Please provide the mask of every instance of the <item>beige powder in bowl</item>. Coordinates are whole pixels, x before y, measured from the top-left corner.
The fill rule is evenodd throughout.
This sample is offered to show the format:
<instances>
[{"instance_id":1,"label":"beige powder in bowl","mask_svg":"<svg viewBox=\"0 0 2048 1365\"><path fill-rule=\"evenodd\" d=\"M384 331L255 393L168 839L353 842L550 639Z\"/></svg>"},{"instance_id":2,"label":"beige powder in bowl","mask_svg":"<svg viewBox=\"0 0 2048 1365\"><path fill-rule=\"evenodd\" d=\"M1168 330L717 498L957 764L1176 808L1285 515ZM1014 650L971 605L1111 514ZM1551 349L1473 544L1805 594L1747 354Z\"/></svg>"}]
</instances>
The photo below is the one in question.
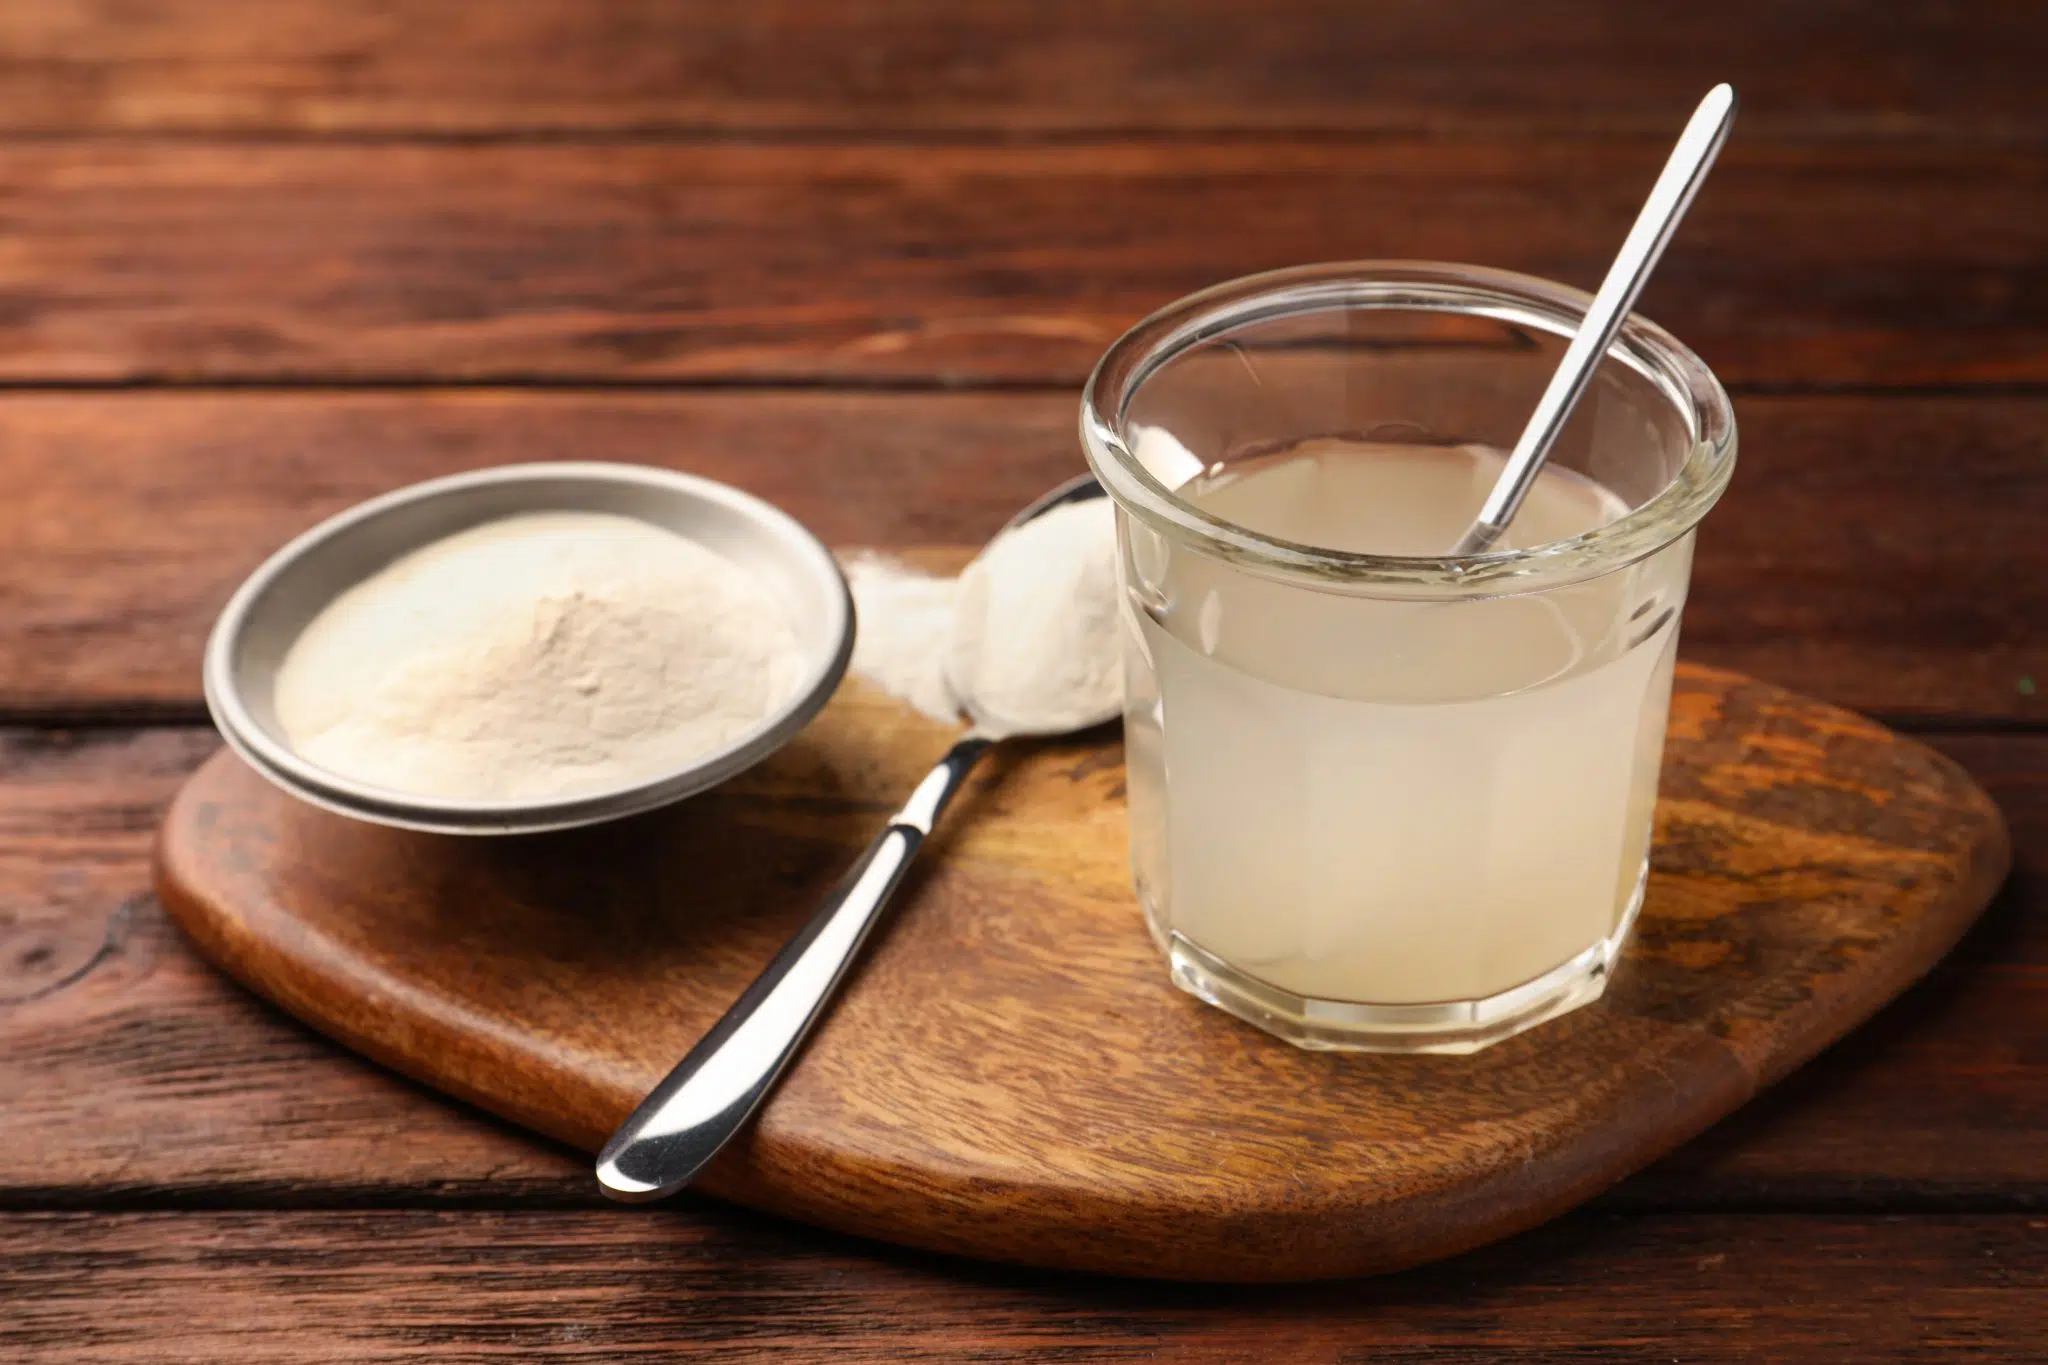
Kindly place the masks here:
<instances>
[{"instance_id":1,"label":"beige powder in bowl","mask_svg":"<svg viewBox=\"0 0 2048 1365\"><path fill-rule=\"evenodd\" d=\"M787 700L801 681L802 653L783 605L744 569L705 547L634 517L561 511L513 516L471 528L412 553L344 593L319 614L291 646L275 682L278 721L301 756L345 778L409 795L477 803L569 799L623 787L688 764L745 736Z\"/></svg>"}]
</instances>

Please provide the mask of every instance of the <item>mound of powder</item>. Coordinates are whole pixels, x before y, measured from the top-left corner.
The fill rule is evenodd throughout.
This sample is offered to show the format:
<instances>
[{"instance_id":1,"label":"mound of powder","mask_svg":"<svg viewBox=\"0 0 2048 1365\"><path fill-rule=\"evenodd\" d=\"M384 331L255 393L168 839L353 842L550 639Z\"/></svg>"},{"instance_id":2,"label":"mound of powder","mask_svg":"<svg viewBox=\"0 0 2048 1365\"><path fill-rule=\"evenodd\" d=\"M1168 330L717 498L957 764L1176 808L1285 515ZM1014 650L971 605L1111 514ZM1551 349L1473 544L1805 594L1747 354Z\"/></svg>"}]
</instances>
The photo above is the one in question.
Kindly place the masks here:
<instances>
[{"instance_id":1,"label":"mound of powder","mask_svg":"<svg viewBox=\"0 0 2048 1365\"><path fill-rule=\"evenodd\" d=\"M1114 510L1107 499L1098 498L1059 507L997 537L957 581L931 577L873 556L854 560L847 567L860 623L851 670L936 719L957 719L963 696L973 698L971 710L996 731L1058 731L1076 727L1116 708L1122 689Z\"/></svg>"},{"instance_id":2,"label":"mound of powder","mask_svg":"<svg viewBox=\"0 0 2048 1365\"><path fill-rule=\"evenodd\" d=\"M635 518L564 511L516 516L474 527L406 556L338 597L304 631L286 655L273 692L279 722L301 756L340 775L409 795L465 801L529 801L567 798L624 786L690 763L746 734L789 698L800 681L803 655L782 605L744 569L706 548Z\"/></svg>"},{"instance_id":3,"label":"mound of powder","mask_svg":"<svg viewBox=\"0 0 2048 1365\"><path fill-rule=\"evenodd\" d=\"M951 625L956 589L955 579L933 577L871 553L853 558L843 565L856 608L857 632L849 669L935 720L950 722L958 719L960 706L944 674L943 657Z\"/></svg>"},{"instance_id":4,"label":"mound of powder","mask_svg":"<svg viewBox=\"0 0 2048 1365\"><path fill-rule=\"evenodd\" d=\"M1061 732L1097 722L1120 707L1122 687L1114 508L1106 497L1062 505L997 537L960 577L948 643L946 675L976 717L995 731Z\"/></svg>"}]
</instances>

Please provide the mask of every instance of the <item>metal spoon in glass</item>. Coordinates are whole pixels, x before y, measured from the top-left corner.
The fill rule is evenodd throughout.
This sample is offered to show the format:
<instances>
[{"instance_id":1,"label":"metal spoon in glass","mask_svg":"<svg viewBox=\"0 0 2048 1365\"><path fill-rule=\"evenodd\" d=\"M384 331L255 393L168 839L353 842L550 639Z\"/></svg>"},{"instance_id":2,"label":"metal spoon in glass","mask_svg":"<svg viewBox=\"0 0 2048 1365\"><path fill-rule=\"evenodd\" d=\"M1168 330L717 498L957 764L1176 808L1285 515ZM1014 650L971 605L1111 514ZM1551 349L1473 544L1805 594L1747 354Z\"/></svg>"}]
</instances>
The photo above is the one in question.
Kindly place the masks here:
<instances>
[{"instance_id":1,"label":"metal spoon in glass","mask_svg":"<svg viewBox=\"0 0 2048 1365\"><path fill-rule=\"evenodd\" d=\"M1540 400L1475 521L1451 553L1470 556L1490 549L1512 521L1562 430L1709 171L1732 124L1736 101L1732 88L1724 83L1711 89L1691 117Z\"/></svg>"},{"instance_id":2,"label":"metal spoon in glass","mask_svg":"<svg viewBox=\"0 0 2048 1365\"><path fill-rule=\"evenodd\" d=\"M1001 738L1069 732L1105 722L1117 713L1114 703L1099 714L1034 725L1032 717L990 718L956 685L972 725L919 786L808 923L775 957L725 1014L610 1138L597 1159L596 1174L604 1193L621 1201L644 1202L670 1194L690 1183L760 1106L819 1017L922 844L981 756ZM1004 529L1020 526L1059 506L1104 495L1092 476L1083 476L1050 492L1020 512Z\"/></svg>"}]
</instances>

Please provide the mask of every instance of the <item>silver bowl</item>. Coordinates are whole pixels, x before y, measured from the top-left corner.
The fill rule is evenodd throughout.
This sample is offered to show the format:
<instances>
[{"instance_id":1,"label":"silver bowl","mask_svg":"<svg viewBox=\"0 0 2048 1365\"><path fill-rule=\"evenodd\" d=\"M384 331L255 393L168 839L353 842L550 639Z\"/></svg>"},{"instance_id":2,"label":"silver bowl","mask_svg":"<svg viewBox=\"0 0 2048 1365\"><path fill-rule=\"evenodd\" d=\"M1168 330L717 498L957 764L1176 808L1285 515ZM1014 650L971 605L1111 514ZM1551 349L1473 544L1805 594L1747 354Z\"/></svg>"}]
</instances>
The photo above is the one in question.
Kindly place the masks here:
<instances>
[{"instance_id":1,"label":"silver bowl","mask_svg":"<svg viewBox=\"0 0 2048 1365\"><path fill-rule=\"evenodd\" d=\"M211 632L204 659L204 691L211 715L229 745L256 770L293 795L346 816L406 828L460 834L529 833L603 822L662 806L714 786L757 763L791 739L821 709L844 675L854 640L854 616L845 580L830 552L794 519L758 498L704 478L641 466L599 463L548 463L495 468L428 481L372 499L325 521L278 550L234 594ZM783 706L747 735L688 766L616 789L542 802L475 803L426 798L355 781L310 762L296 752L275 716L273 684L285 654L306 626L338 595L410 552L480 523L536 511L588 511L630 516L682 535L753 571L787 608L807 663L803 682Z\"/></svg>"}]
</instances>

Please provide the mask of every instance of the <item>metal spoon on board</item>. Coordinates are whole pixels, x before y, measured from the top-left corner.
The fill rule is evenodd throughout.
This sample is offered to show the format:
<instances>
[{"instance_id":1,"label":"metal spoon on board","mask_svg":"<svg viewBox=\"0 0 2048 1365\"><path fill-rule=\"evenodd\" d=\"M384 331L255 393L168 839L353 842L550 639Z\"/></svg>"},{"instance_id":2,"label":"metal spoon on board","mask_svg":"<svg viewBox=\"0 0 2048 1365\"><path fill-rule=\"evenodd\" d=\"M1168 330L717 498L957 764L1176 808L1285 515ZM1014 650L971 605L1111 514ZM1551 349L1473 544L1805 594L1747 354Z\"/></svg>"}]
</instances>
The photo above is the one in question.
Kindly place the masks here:
<instances>
[{"instance_id":1,"label":"metal spoon on board","mask_svg":"<svg viewBox=\"0 0 2048 1365\"><path fill-rule=\"evenodd\" d=\"M732 1006L607 1141L597 1160L596 1175L605 1194L621 1201L645 1203L687 1186L758 1109L819 1018L925 839L982 755L1003 738L1071 732L1108 721L1119 712L1120 701L1094 716L1063 716L1055 727L1032 728L1029 718L1006 717L999 723L977 711L972 697L962 697L972 726L951 748L831 893L816 915L776 956ZM1051 491L1013 517L1004 530L1020 526L1061 505L1105 496L1095 478L1084 475Z\"/></svg>"},{"instance_id":2,"label":"metal spoon on board","mask_svg":"<svg viewBox=\"0 0 2048 1365\"><path fill-rule=\"evenodd\" d=\"M1559 436L1710 169L1731 127L1736 105L1733 89L1724 83L1712 88L1692 115L1534 411L1470 529L1451 552L1456 555L1480 554L1492 547L1510 524Z\"/></svg>"}]
</instances>

